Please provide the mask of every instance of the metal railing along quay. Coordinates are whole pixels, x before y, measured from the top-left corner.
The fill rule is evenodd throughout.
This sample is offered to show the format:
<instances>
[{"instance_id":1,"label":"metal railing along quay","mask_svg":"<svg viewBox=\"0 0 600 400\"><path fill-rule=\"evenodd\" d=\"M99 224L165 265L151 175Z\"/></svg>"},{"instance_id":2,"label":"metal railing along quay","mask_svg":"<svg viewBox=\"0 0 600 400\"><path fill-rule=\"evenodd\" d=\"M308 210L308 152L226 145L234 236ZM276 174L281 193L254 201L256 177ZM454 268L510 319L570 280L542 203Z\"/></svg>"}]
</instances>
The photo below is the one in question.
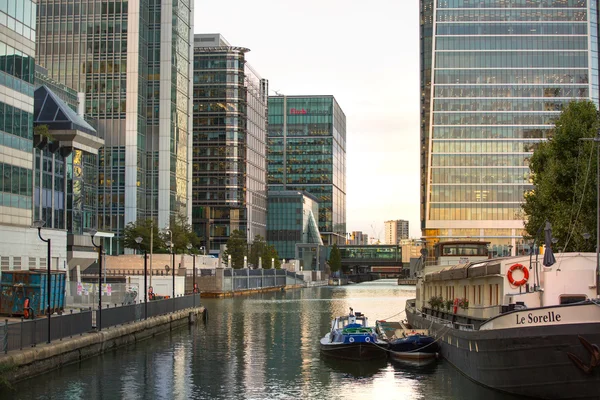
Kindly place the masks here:
<instances>
[{"instance_id":1,"label":"metal railing along quay","mask_svg":"<svg viewBox=\"0 0 600 400\"><path fill-rule=\"evenodd\" d=\"M103 308L99 311L91 309L59 315L52 316L51 321L50 338L48 338L48 318L42 318L30 320L11 321L7 318L0 326L0 347L5 354L9 351L22 349L51 341L61 340L91 331L95 328L99 330L143 320L149 318L200 306L200 294L193 294L175 298L149 301L147 304L141 303ZM95 326L97 320L101 320L101 326ZM101 319L97 318L100 311Z\"/></svg>"}]
</instances>

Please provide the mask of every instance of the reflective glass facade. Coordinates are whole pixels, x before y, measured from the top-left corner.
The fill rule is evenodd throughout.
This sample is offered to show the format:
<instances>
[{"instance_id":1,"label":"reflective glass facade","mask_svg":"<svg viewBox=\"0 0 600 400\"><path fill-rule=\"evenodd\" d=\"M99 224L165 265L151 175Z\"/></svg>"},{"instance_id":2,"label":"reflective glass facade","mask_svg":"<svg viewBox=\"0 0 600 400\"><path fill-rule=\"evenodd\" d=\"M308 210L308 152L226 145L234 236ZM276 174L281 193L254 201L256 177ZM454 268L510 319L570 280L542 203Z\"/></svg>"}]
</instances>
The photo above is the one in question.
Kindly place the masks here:
<instances>
[{"instance_id":1,"label":"reflective glass facade","mask_svg":"<svg viewBox=\"0 0 600 400\"><path fill-rule=\"evenodd\" d=\"M268 206L267 243L274 245L278 253L280 259L293 259L296 255L296 244L312 244L323 245L318 226L319 205L317 199L313 196L306 193L295 191L270 191L268 195Z\"/></svg>"},{"instance_id":2,"label":"reflective glass facade","mask_svg":"<svg viewBox=\"0 0 600 400\"><path fill-rule=\"evenodd\" d=\"M33 140L33 95L36 18L37 6L36 1L26 0L0 0L0 225L31 227L33 203L33 158L32 154ZM8 259L8 255L13 253L13 249L1 248L3 258ZM1 238L9 246L12 239ZM21 254L15 254L20 260Z\"/></svg>"},{"instance_id":3,"label":"reflective glass facade","mask_svg":"<svg viewBox=\"0 0 600 400\"><path fill-rule=\"evenodd\" d=\"M423 235L430 242L452 238L477 237L490 241L497 254L505 254L507 249L521 254L525 247L522 238L523 218L521 207L524 192L534 189L529 174L529 160L538 144L547 139L554 121L568 102L577 99L590 99L598 103L597 1L579 0L421 0L421 216Z\"/></svg>"},{"instance_id":4,"label":"reflective glass facade","mask_svg":"<svg viewBox=\"0 0 600 400\"><path fill-rule=\"evenodd\" d=\"M189 0L170 1L164 0L125 0L107 1L39 0L37 54L38 63L47 69L52 79L85 94L85 118L96 121L98 134L106 141L99 154L98 230L114 232L119 237L127 223L151 216L163 229L176 214L192 215L188 205L191 194L190 180L191 166L188 161L191 138L191 51L193 2ZM125 252L119 240L113 240L109 253L120 254Z\"/></svg>"},{"instance_id":5,"label":"reflective glass facade","mask_svg":"<svg viewBox=\"0 0 600 400\"><path fill-rule=\"evenodd\" d=\"M192 152L193 166L192 222L194 229L208 249L217 252L227 241L234 229L246 232L250 241L257 235L267 237L266 146L267 104L268 82L260 77L246 62L245 55L248 49L230 46L220 35L196 35L193 80L194 87L193 122L194 135Z\"/></svg>"},{"instance_id":6,"label":"reflective glass facade","mask_svg":"<svg viewBox=\"0 0 600 400\"><path fill-rule=\"evenodd\" d=\"M315 196L319 202L319 230L326 245L345 243L346 229L346 122L345 115L333 96L270 96L269 101L268 154L268 182L270 191L286 190L305 191Z\"/></svg>"}]
</instances>

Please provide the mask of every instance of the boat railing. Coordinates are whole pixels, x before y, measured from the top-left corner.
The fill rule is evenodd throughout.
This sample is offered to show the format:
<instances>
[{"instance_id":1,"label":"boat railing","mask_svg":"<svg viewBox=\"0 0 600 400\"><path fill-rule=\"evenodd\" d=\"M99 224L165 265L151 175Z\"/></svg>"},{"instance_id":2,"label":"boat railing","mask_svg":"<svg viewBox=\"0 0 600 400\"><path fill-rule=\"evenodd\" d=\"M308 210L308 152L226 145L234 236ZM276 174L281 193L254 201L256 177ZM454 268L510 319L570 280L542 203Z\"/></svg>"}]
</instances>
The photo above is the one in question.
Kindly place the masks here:
<instances>
[{"instance_id":1,"label":"boat railing","mask_svg":"<svg viewBox=\"0 0 600 400\"><path fill-rule=\"evenodd\" d=\"M427 320L447 327L465 331L471 331L475 330L474 324L468 324L457 322L453 322L449 320L429 315L422 311L415 308L415 310L421 314L421 316Z\"/></svg>"}]
</instances>

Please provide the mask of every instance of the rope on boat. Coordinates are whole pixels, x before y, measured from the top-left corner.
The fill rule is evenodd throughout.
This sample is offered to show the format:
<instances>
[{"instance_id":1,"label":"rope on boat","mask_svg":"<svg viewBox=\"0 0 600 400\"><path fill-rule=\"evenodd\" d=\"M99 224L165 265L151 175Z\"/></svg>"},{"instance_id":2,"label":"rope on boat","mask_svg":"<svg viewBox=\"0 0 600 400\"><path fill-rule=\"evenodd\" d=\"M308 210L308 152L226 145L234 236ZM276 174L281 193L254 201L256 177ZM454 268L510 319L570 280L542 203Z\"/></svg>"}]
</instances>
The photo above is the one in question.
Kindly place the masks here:
<instances>
[{"instance_id":1,"label":"rope on boat","mask_svg":"<svg viewBox=\"0 0 600 400\"><path fill-rule=\"evenodd\" d=\"M404 308L403 310L396 314L384 319L385 320L391 319L392 318L401 314L406 310Z\"/></svg>"},{"instance_id":2,"label":"rope on boat","mask_svg":"<svg viewBox=\"0 0 600 400\"><path fill-rule=\"evenodd\" d=\"M443 338L443 335L445 335L451 327L446 327L446 331L439 335L439 337L434 341L420 348L402 352L397 352L387 348L385 348L373 342L372 344L388 352L396 354L410 353L419 351L426 348L431 345L438 342L439 340Z\"/></svg>"}]
</instances>

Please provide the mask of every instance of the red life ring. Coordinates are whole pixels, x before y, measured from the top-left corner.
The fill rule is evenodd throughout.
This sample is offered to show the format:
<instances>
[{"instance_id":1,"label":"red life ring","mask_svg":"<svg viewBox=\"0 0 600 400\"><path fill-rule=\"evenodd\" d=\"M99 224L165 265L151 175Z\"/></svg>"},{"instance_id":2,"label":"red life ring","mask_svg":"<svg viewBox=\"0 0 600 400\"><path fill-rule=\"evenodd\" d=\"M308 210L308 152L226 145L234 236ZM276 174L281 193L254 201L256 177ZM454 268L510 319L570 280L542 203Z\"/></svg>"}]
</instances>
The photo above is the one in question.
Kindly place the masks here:
<instances>
[{"instance_id":1,"label":"red life ring","mask_svg":"<svg viewBox=\"0 0 600 400\"><path fill-rule=\"evenodd\" d=\"M507 273L507 277L511 285L516 286L518 287L523 285L527 282L529 277L529 273L528 269L521 264L516 263L511 266L510 266L508 271ZM520 281L515 281L512 275L513 271L517 269L519 269L522 271L523 275L523 279L519 280Z\"/></svg>"}]
</instances>

